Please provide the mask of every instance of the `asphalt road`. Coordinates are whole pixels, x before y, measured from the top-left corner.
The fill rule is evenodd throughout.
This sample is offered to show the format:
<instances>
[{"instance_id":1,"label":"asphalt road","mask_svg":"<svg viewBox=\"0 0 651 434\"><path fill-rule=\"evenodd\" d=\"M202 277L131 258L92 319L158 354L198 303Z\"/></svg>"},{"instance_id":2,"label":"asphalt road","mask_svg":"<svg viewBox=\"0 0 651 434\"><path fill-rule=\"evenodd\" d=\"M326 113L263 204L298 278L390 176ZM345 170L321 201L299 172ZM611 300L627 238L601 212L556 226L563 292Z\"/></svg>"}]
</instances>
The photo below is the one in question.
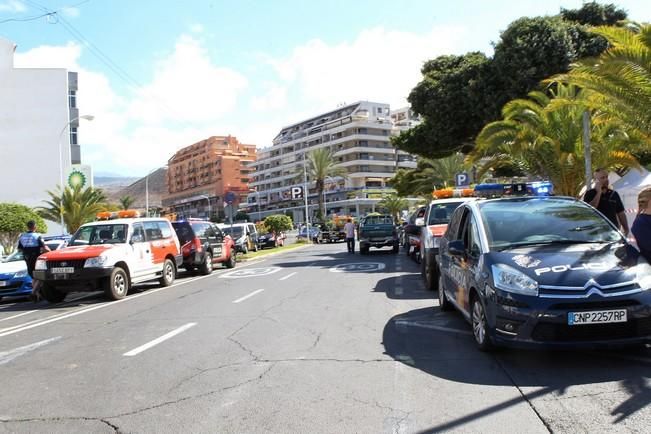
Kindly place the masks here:
<instances>
[{"instance_id":1,"label":"asphalt road","mask_svg":"<svg viewBox=\"0 0 651 434\"><path fill-rule=\"evenodd\" d=\"M202 433L302 433L527 432L648 432L651 418L651 352L601 351L582 352L508 351L486 354L476 350L468 326L459 314L439 312L434 293L424 290L417 265L402 254L372 250L368 256L346 254L344 244L309 246L238 265L234 270L221 269L206 277L181 277L173 287L139 286L120 302L108 302L94 293L53 306L23 302L0 302L0 368L3 394L0 398L0 432L87 433Z\"/></svg>"}]
</instances>

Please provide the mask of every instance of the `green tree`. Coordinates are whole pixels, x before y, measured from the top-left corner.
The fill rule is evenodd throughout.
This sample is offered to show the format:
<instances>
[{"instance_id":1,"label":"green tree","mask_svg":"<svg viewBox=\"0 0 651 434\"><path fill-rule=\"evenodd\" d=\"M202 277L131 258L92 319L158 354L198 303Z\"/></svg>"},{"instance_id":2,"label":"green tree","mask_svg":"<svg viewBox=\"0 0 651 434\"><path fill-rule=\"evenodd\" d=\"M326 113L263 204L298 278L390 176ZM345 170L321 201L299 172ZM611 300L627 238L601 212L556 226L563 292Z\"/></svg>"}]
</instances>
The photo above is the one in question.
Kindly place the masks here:
<instances>
[{"instance_id":1,"label":"green tree","mask_svg":"<svg viewBox=\"0 0 651 434\"><path fill-rule=\"evenodd\" d=\"M588 99L591 108L598 109L619 120L629 129L634 130L643 138L641 150L648 152L651 136L651 24L624 28L608 27L600 27L593 30L596 34L603 36L610 44L610 48L597 58L579 62L569 73L556 76L552 80L576 85L590 91Z\"/></svg>"},{"instance_id":2,"label":"green tree","mask_svg":"<svg viewBox=\"0 0 651 434\"><path fill-rule=\"evenodd\" d=\"M437 159L419 158L415 169L402 169L398 171L390 181L391 186L396 189L398 195L403 197L424 196L430 198L431 194L435 187L447 187L454 184L455 175L464 170L464 157L461 153L456 153L444 158Z\"/></svg>"},{"instance_id":3,"label":"green tree","mask_svg":"<svg viewBox=\"0 0 651 434\"><path fill-rule=\"evenodd\" d=\"M325 186L325 180L329 177L339 177L346 178L348 173L345 168L336 166L336 162L333 157L329 149L325 148L312 150L307 156L307 173L309 180L314 180L318 198L318 203L317 220L323 221L323 211L324 206L323 193Z\"/></svg>"},{"instance_id":4,"label":"green tree","mask_svg":"<svg viewBox=\"0 0 651 434\"><path fill-rule=\"evenodd\" d=\"M265 217L264 221L264 225L268 231L277 234L281 232L288 231L293 228L293 223L291 218L285 215L281 214L276 214Z\"/></svg>"},{"instance_id":5,"label":"green tree","mask_svg":"<svg viewBox=\"0 0 651 434\"><path fill-rule=\"evenodd\" d=\"M24 205L13 203L0 203L0 244L5 253L11 253L17 245L20 234L26 231L26 225L28 221L33 220L36 224L36 230L40 232L47 232L47 226L41 217L32 209Z\"/></svg>"},{"instance_id":6,"label":"green tree","mask_svg":"<svg viewBox=\"0 0 651 434\"><path fill-rule=\"evenodd\" d=\"M122 210L125 210L129 209L136 199L128 195L119 198L119 202Z\"/></svg>"},{"instance_id":7,"label":"green tree","mask_svg":"<svg viewBox=\"0 0 651 434\"><path fill-rule=\"evenodd\" d=\"M602 25L612 26L626 19L627 15L625 11L621 9L617 9L616 5L612 4L600 4L595 1L583 3L582 7L578 9L567 9L561 8L560 14L564 20L576 22L580 24L594 26L604 26Z\"/></svg>"},{"instance_id":8,"label":"green tree","mask_svg":"<svg viewBox=\"0 0 651 434\"><path fill-rule=\"evenodd\" d=\"M556 194L571 196L577 196L584 181L584 154L581 119L586 108L584 101L573 86L560 85L548 94L537 91L531 92L528 99L516 99L506 104L503 109L503 119L489 124L477 136L477 147L469 158L470 162L480 163L479 175L505 164L522 167L525 172L536 177L552 181ZM595 112L592 117L591 134L593 165L610 169L621 167L640 167L635 158L626 150L635 139L628 134L622 125L603 113Z\"/></svg>"},{"instance_id":9,"label":"green tree","mask_svg":"<svg viewBox=\"0 0 651 434\"><path fill-rule=\"evenodd\" d=\"M96 214L103 209L106 198L101 189L96 189L92 187L88 187L82 190L79 186L72 188L66 186L62 195L61 190L55 191L46 191L51 199L43 202L47 205L36 210L42 218L54 222L59 222L63 213L64 223L68 232L73 233L83 224L95 219Z\"/></svg>"},{"instance_id":10,"label":"green tree","mask_svg":"<svg viewBox=\"0 0 651 434\"><path fill-rule=\"evenodd\" d=\"M250 221L250 215L243 211L239 211L235 214L234 219L234 221Z\"/></svg>"},{"instance_id":11,"label":"green tree","mask_svg":"<svg viewBox=\"0 0 651 434\"><path fill-rule=\"evenodd\" d=\"M407 209L409 205L406 199L402 198L395 194L392 194L383 196L382 200L378 203L378 207L386 212L392 216L396 222L398 221L401 211Z\"/></svg>"}]
</instances>

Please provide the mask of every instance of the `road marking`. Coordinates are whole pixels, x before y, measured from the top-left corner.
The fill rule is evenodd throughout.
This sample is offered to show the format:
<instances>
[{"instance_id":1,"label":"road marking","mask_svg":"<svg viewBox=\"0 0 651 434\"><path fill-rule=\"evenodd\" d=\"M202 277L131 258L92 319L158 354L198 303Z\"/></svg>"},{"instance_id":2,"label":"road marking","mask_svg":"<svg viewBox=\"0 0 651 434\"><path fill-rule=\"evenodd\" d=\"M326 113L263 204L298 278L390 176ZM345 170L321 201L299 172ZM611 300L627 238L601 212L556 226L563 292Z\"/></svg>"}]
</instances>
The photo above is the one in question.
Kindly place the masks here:
<instances>
[{"instance_id":1,"label":"road marking","mask_svg":"<svg viewBox=\"0 0 651 434\"><path fill-rule=\"evenodd\" d=\"M162 342L175 336L198 324L196 323L188 323L158 338L151 341L128 352L122 355L127 357L134 356L155 346Z\"/></svg>"},{"instance_id":2,"label":"road marking","mask_svg":"<svg viewBox=\"0 0 651 434\"><path fill-rule=\"evenodd\" d=\"M334 272L372 272L381 270L385 269L386 265L384 263L364 262L362 263L356 263L340 264L330 268L329 271Z\"/></svg>"},{"instance_id":3,"label":"road marking","mask_svg":"<svg viewBox=\"0 0 651 434\"><path fill-rule=\"evenodd\" d=\"M10 350L4 352L0 352L0 365L5 364L27 353L57 340L62 338L60 336L52 338Z\"/></svg>"},{"instance_id":4,"label":"road marking","mask_svg":"<svg viewBox=\"0 0 651 434\"><path fill-rule=\"evenodd\" d=\"M259 289L245 296L233 301L233 303L238 303L247 299L265 290L263 289Z\"/></svg>"},{"instance_id":5,"label":"road marking","mask_svg":"<svg viewBox=\"0 0 651 434\"><path fill-rule=\"evenodd\" d=\"M456 333L468 335L472 335L472 332L465 330L460 330L448 327L434 325L432 324L427 324L416 322L400 320L395 321L396 325L417 327L430 329L434 330L451 332Z\"/></svg>"},{"instance_id":6,"label":"road marking","mask_svg":"<svg viewBox=\"0 0 651 434\"><path fill-rule=\"evenodd\" d=\"M254 277L263 276L267 275L272 274L281 270L281 267L277 267L269 266L271 267L258 268L254 268L246 270L236 270L225 273L220 275L219 278L228 278L232 279Z\"/></svg>"},{"instance_id":7,"label":"road marking","mask_svg":"<svg viewBox=\"0 0 651 434\"><path fill-rule=\"evenodd\" d=\"M28 313L36 312L36 310L30 310L32 311L28 311L15 315L11 316L6 318L0 319L0 322L8 320L19 317L25 315L30 314Z\"/></svg>"},{"instance_id":8,"label":"road marking","mask_svg":"<svg viewBox=\"0 0 651 434\"><path fill-rule=\"evenodd\" d=\"M294 273L290 273L290 274L283 277L278 280L285 280L297 274L297 272L292 272Z\"/></svg>"}]
</instances>

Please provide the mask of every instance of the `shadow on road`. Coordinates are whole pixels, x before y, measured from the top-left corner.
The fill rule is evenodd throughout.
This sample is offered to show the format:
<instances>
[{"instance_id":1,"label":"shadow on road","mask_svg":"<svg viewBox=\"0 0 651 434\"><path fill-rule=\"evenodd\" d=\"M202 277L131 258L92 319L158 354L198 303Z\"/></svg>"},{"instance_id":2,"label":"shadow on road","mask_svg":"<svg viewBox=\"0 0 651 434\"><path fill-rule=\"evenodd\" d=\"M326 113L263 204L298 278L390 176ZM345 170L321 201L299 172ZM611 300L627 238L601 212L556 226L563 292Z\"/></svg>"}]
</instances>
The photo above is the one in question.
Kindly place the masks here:
<instances>
[{"instance_id":1,"label":"shadow on road","mask_svg":"<svg viewBox=\"0 0 651 434\"><path fill-rule=\"evenodd\" d=\"M456 382L482 385L501 386L536 387L542 388L527 394L521 391L525 399L530 400L546 395L562 396L567 394L569 387L586 384L618 382L629 397L612 410L611 415L616 417L615 423L622 421L651 403L651 388L648 383L651 367L651 350L554 351L529 351L504 349L491 354L480 352L476 347L470 331L470 326L458 312L444 313L437 307L413 310L393 317L386 325L383 332L383 342L385 353L396 360L434 376ZM438 432L456 428L474 419L506 409L522 402L521 397L495 405L435 427L423 432Z\"/></svg>"}]
</instances>

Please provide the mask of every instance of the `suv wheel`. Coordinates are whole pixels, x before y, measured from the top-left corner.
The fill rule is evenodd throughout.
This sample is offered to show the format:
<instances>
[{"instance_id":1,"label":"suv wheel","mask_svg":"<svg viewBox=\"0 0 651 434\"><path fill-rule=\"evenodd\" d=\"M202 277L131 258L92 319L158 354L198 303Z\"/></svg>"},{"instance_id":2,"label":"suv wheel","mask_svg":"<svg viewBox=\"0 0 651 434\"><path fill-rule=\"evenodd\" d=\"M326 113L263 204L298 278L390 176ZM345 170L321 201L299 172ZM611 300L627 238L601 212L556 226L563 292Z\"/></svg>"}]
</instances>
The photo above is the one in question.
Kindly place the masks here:
<instances>
[{"instance_id":1,"label":"suv wheel","mask_svg":"<svg viewBox=\"0 0 651 434\"><path fill-rule=\"evenodd\" d=\"M243 246L242 250L242 254L246 255L248 252L248 247L246 243Z\"/></svg>"},{"instance_id":2,"label":"suv wheel","mask_svg":"<svg viewBox=\"0 0 651 434\"><path fill-rule=\"evenodd\" d=\"M471 306L471 322L473 330L473 334L478 348L482 351L490 351L493 347L488 334L488 330L484 307L478 297L474 297Z\"/></svg>"},{"instance_id":3,"label":"suv wheel","mask_svg":"<svg viewBox=\"0 0 651 434\"><path fill-rule=\"evenodd\" d=\"M212 257L210 253L211 252L206 252L204 256L204 260L199 268L200 273L203 275L207 275L211 274L213 270Z\"/></svg>"},{"instance_id":4,"label":"suv wheel","mask_svg":"<svg viewBox=\"0 0 651 434\"><path fill-rule=\"evenodd\" d=\"M392 253L394 254L398 254L399 252L399 243L397 242L395 242L393 246Z\"/></svg>"},{"instance_id":5,"label":"suv wheel","mask_svg":"<svg viewBox=\"0 0 651 434\"><path fill-rule=\"evenodd\" d=\"M225 262L225 266L228 268L234 268L236 264L237 259L236 258L237 253L236 253L235 249L231 249L230 257L229 257L228 261Z\"/></svg>"},{"instance_id":6,"label":"suv wheel","mask_svg":"<svg viewBox=\"0 0 651 434\"><path fill-rule=\"evenodd\" d=\"M118 300L124 298L127 294L129 287L129 282L127 274L123 269L119 267L115 267L112 271L110 275L105 283L105 287L104 292L107 297L112 300Z\"/></svg>"},{"instance_id":7,"label":"suv wheel","mask_svg":"<svg viewBox=\"0 0 651 434\"><path fill-rule=\"evenodd\" d=\"M65 298L67 294L65 292L59 291L55 288L47 284L43 284L40 289L40 293L44 299L51 303L57 303L62 302Z\"/></svg>"},{"instance_id":8,"label":"suv wheel","mask_svg":"<svg viewBox=\"0 0 651 434\"><path fill-rule=\"evenodd\" d=\"M166 287L172 285L175 279L176 275L176 271L175 267L173 263L170 259L166 259L164 263L162 272L162 276L159 280L160 286Z\"/></svg>"},{"instance_id":9,"label":"suv wheel","mask_svg":"<svg viewBox=\"0 0 651 434\"><path fill-rule=\"evenodd\" d=\"M431 263L426 257L423 257L422 262L424 264L423 268L426 287L429 290L434 291L441 288L440 283L440 276L437 270L436 265Z\"/></svg>"},{"instance_id":10,"label":"suv wheel","mask_svg":"<svg viewBox=\"0 0 651 434\"><path fill-rule=\"evenodd\" d=\"M448 311L452 310L453 307L451 303L447 298L444 291L442 283L442 276L438 276L438 294L439 306L442 311Z\"/></svg>"}]
</instances>

